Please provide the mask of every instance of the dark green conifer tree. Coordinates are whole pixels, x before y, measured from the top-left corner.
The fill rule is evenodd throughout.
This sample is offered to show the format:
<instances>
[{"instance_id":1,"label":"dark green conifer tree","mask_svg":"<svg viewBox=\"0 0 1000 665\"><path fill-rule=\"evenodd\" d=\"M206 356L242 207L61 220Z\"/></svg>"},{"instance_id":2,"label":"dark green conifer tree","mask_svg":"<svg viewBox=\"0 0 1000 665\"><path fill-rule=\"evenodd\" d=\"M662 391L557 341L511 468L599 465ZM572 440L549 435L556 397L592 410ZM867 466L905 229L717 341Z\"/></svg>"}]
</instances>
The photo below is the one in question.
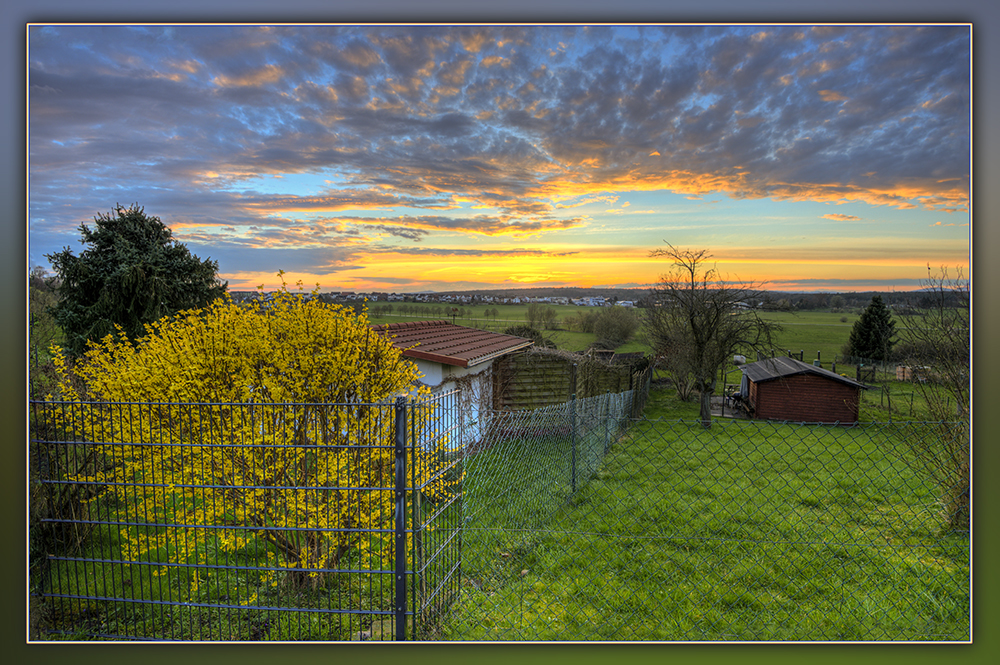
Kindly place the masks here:
<instances>
[{"instance_id":1,"label":"dark green conifer tree","mask_svg":"<svg viewBox=\"0 0 1000 665\"><path fill-rule=\"evenodd\" d=\"M885 362L891 359L892 348L895 343L895 323L892 318L891 312L880 296L875 295L852 328L847 347L847 355L880 362Z\"/></svg>"},{"instance_id":2,"label":"dark green conifer tree","mask_svg":"<svg viewBox=\"0 0 1000 665\"><path fill-rule=\"evenodd\" d=\"M77 257L67 246L60 252L47 255L60 281L58 303L52 312L65 335L67 351L78 356L84 351L88 340L96 341L115 331L116 323L133 341L143 335L145 325L183 310L203 307L226 292L227 284L219 280L217 262L192 255L186 246L172 238L171 231L157 217L145 215L143 208L134 204L128 208L118 205L110 213L97 215L93 229L81 223L81 241L87 248Z\"/></svg>"}]
</instances>

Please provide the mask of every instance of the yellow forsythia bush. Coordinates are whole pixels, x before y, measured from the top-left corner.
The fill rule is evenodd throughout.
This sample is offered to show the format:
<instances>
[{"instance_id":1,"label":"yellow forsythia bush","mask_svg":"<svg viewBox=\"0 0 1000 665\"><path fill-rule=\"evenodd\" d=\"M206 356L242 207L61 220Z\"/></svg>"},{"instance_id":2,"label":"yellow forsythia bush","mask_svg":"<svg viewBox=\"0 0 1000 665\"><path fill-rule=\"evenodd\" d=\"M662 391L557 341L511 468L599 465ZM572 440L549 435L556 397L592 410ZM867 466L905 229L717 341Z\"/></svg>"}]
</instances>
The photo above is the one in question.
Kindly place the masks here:
<instances>
[{"instance_id":1,"label":"yellow forsythia bush","mask_svg":"<svg viewBox=\"0 0 1000 665\"><path fill-rule=\"evenodd\" d=\"M120 538L129 560L154 560L166 563L208 562L209 551L238 552L254 538L266 540L272 565L294 570L300 583L322 584L322 569L335 568L348 552L384 557L371 530L391 528L393 513L393 409L371 407L375 402L390 405L397 394L413 392L418 370L386 339L370 330L366 315L281 290L271 303L236 304L226 297L201 310L189 311L146 327L146 335L133 345L123 334L97 342L71 367L59 348L54 353L61 393L57 399L75 402L75 408L62 410L65 425L101 449L112 463L96 475L79 479L99 482L145 524L122 525ZM408 470L429 495L448 493L440 476L440 448L408 459ZM410 423L418 431L425 423Z\"/></svg>"}]
</instances>

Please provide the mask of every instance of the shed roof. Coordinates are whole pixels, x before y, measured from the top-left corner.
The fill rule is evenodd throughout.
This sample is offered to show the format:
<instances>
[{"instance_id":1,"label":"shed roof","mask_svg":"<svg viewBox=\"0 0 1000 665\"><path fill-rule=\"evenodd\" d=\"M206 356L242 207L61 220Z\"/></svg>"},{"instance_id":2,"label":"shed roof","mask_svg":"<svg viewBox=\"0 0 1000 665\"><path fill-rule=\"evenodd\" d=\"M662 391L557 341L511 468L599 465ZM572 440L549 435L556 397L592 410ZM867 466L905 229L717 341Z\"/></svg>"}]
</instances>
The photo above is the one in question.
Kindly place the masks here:
<instances>
[{"instance_id":1,"label":"shed roof","mask_svg":"<svg viewBox=\"0 0 1000 665\"><path fill-rule=\"evenodd\" d=\"M533 341L525 338L456 325L443 320L398 323L372 326L373 331L389 337L395 347L403 351L405 357L425 360L467 368L533 345Z\"/></svg>"},{"instance_id":2,"label":"shed roof","mask_svg":"<svg viewBox=\"0 0 1000 665\"><path fill-rule=\"evenodd\" d=\"M813 374L849 385L867 389L865 385L857 381L828 370L788 357L780 356L745 365L741 369L748 378L756 383L760 383L784 377L800 374Z\"/></svg>"}]
</instances>

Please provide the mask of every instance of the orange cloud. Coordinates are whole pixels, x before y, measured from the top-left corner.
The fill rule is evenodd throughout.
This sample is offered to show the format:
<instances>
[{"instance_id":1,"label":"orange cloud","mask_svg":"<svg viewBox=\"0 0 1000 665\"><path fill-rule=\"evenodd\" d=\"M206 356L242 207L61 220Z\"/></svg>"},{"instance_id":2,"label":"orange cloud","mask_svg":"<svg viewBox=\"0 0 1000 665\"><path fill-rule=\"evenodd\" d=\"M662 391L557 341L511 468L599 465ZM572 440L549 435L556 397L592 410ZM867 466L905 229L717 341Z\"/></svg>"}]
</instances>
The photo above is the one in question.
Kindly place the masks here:
<instances>
[{"instance_id":1,"label":"orange cloud","mask_svg":"<svg viewBox=\"0 0 1000 665\"><path fill-rule=\"evenodd\" d=\"M478 53L490 39L488 34L484 32L477 32L470 34L462 34L459 38L461 44L466 51L472 53Z\"/></svg>"},{"instance_id":2,"label":"orange cloud","mask_svg":"<svg viewBox=\"0 0 1000 665\"><path fill-rule=\"evenodd\" d=\"M289 283L301 279L306 286L320 282L325 290L396 291L401 283L407 284L405 290L439 290L445 288L487 288L505 285L547 284L585 287L606 284L654 285L671 267L661 258L649 256L649 247L569 247L552 244L532 244L530 250L500 249L490 252L452 250L396 251L386 248L374 253L357 246L351 249L350 261L329 267L326 272L299 271ZM825 242L819 247L722 247L712 252L712 260L725 280L763 283L765 288L780 288L780 284L795 284L804 290L823 287L810 286L807 282L829 280L832 274L851 283L867 280L911 282L924 276L927 262L945 265L967 265L967 248L931 243L928 247L918 246L918 240L887 254L886 238L863 244ZM277 283L273 275L233 273L221 275L234 289L251 288L263 282L276 289Z\"/></svg>"},{"instance_id":3,"label":"orange cloud","mask_svg":"<svg viewBox=\"0 0 1000 665\"><path fill-rule=\"evenodd\" d=\"M733 170L728 172L700 173L685 170L657 171L636 169L625 173L608 174L601 172L595 159L588 163L594 176L565 174L542 180L528 195L537 198L558 201L585 195L598 195L608 191L652 191L667 190L691 197L721 192L737 199L772 198L776 200L810 201L840 203L852 201L901 209L915 209L919 204L932 209L968 210L968 190L963 181L950 182L951 187L943 190L938 182L932 179L912 179L889 187L834 183L754 182L746 171Z\"/></svg>"},{"instance_id":4,"label":"orange cloud","mask_svg":"<svg viewBox=\"0 0 1000 665\"><path fill-rule=\"evenodd\" d=\"M484 67L492 67L498 65L503 68L507 68L511 65L511 61L501 56L489 56L480 60L480 65Z\"/></svg>"},{"instance_id":5,"label":"orange cloud","mask_svg":"<svg viewBox=\"0 0 1000 665\"><path fill-rule=\"evenodd\" d=\"M820 90L819 94L822 100L827 102L842 101L846 101L849 99L847 97L835 91L829 90Z\"/></svg>"},{"instance_id":6,"label":"orange cloud","mask_svg":"<svg viewBox=\"0 0 1000 665\"><path fill-rule=\"evenodd\" d=\"M267 65L242 75L232 77L224 75L217 76L211 81L216 85L220 87L254 87L276 82L284 76L284 69L276 65Z\"/></svg>"}]
</instances>

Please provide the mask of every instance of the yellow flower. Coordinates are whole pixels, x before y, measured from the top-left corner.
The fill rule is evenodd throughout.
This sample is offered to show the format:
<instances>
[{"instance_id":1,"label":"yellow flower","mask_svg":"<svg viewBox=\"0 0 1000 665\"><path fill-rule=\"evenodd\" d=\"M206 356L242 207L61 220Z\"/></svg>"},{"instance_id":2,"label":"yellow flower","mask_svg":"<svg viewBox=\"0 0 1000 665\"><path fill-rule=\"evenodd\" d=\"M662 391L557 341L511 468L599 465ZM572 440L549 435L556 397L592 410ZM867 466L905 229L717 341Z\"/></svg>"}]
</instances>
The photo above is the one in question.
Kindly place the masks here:
<instances>
[{"instance_id":1,"label":"yellow flower","mask_svg":"<svg viewBox=\"0 0 1000 665\"><path fill-rule=\"evenodd\" d=\"M383 528L395 515L392 491L351 489L307 490L302 488L355 486L362 476L369 487L392 487L392 452L366 448L392 441L392 415L375 409L333 407L328 404L390 402L395 395L410 391L419 373L386 338L371 333L366 315L281 290L267 310L222 299L205 308L150 324L145 337L134 345L118 334L92 345L72 370L58 347L53 353L61 398L80 401L80 407L60 412L61 424L94 442L95 452L120 462L100 479L125 504L159 524L192 524L190 529L174 528L149 536L139 527L122 527L122 543L130 558L180 563L206 557L213 546L232 553L257 541L283 553L273 564L286 568L325 568L329 554L345 548L363 552L368 546L362 531ZM435 476L441 469L442 447L430 454L417 453L410 461L434 498L449 495L451 486ZM116 402L157 402L159 406L136 405L106 406ZM418 426L434 417L422 409ZM305 443L305 449L290 448L289 443ZM220 533L216 526L234 527Z\"/></svg>"}]
</instances>

